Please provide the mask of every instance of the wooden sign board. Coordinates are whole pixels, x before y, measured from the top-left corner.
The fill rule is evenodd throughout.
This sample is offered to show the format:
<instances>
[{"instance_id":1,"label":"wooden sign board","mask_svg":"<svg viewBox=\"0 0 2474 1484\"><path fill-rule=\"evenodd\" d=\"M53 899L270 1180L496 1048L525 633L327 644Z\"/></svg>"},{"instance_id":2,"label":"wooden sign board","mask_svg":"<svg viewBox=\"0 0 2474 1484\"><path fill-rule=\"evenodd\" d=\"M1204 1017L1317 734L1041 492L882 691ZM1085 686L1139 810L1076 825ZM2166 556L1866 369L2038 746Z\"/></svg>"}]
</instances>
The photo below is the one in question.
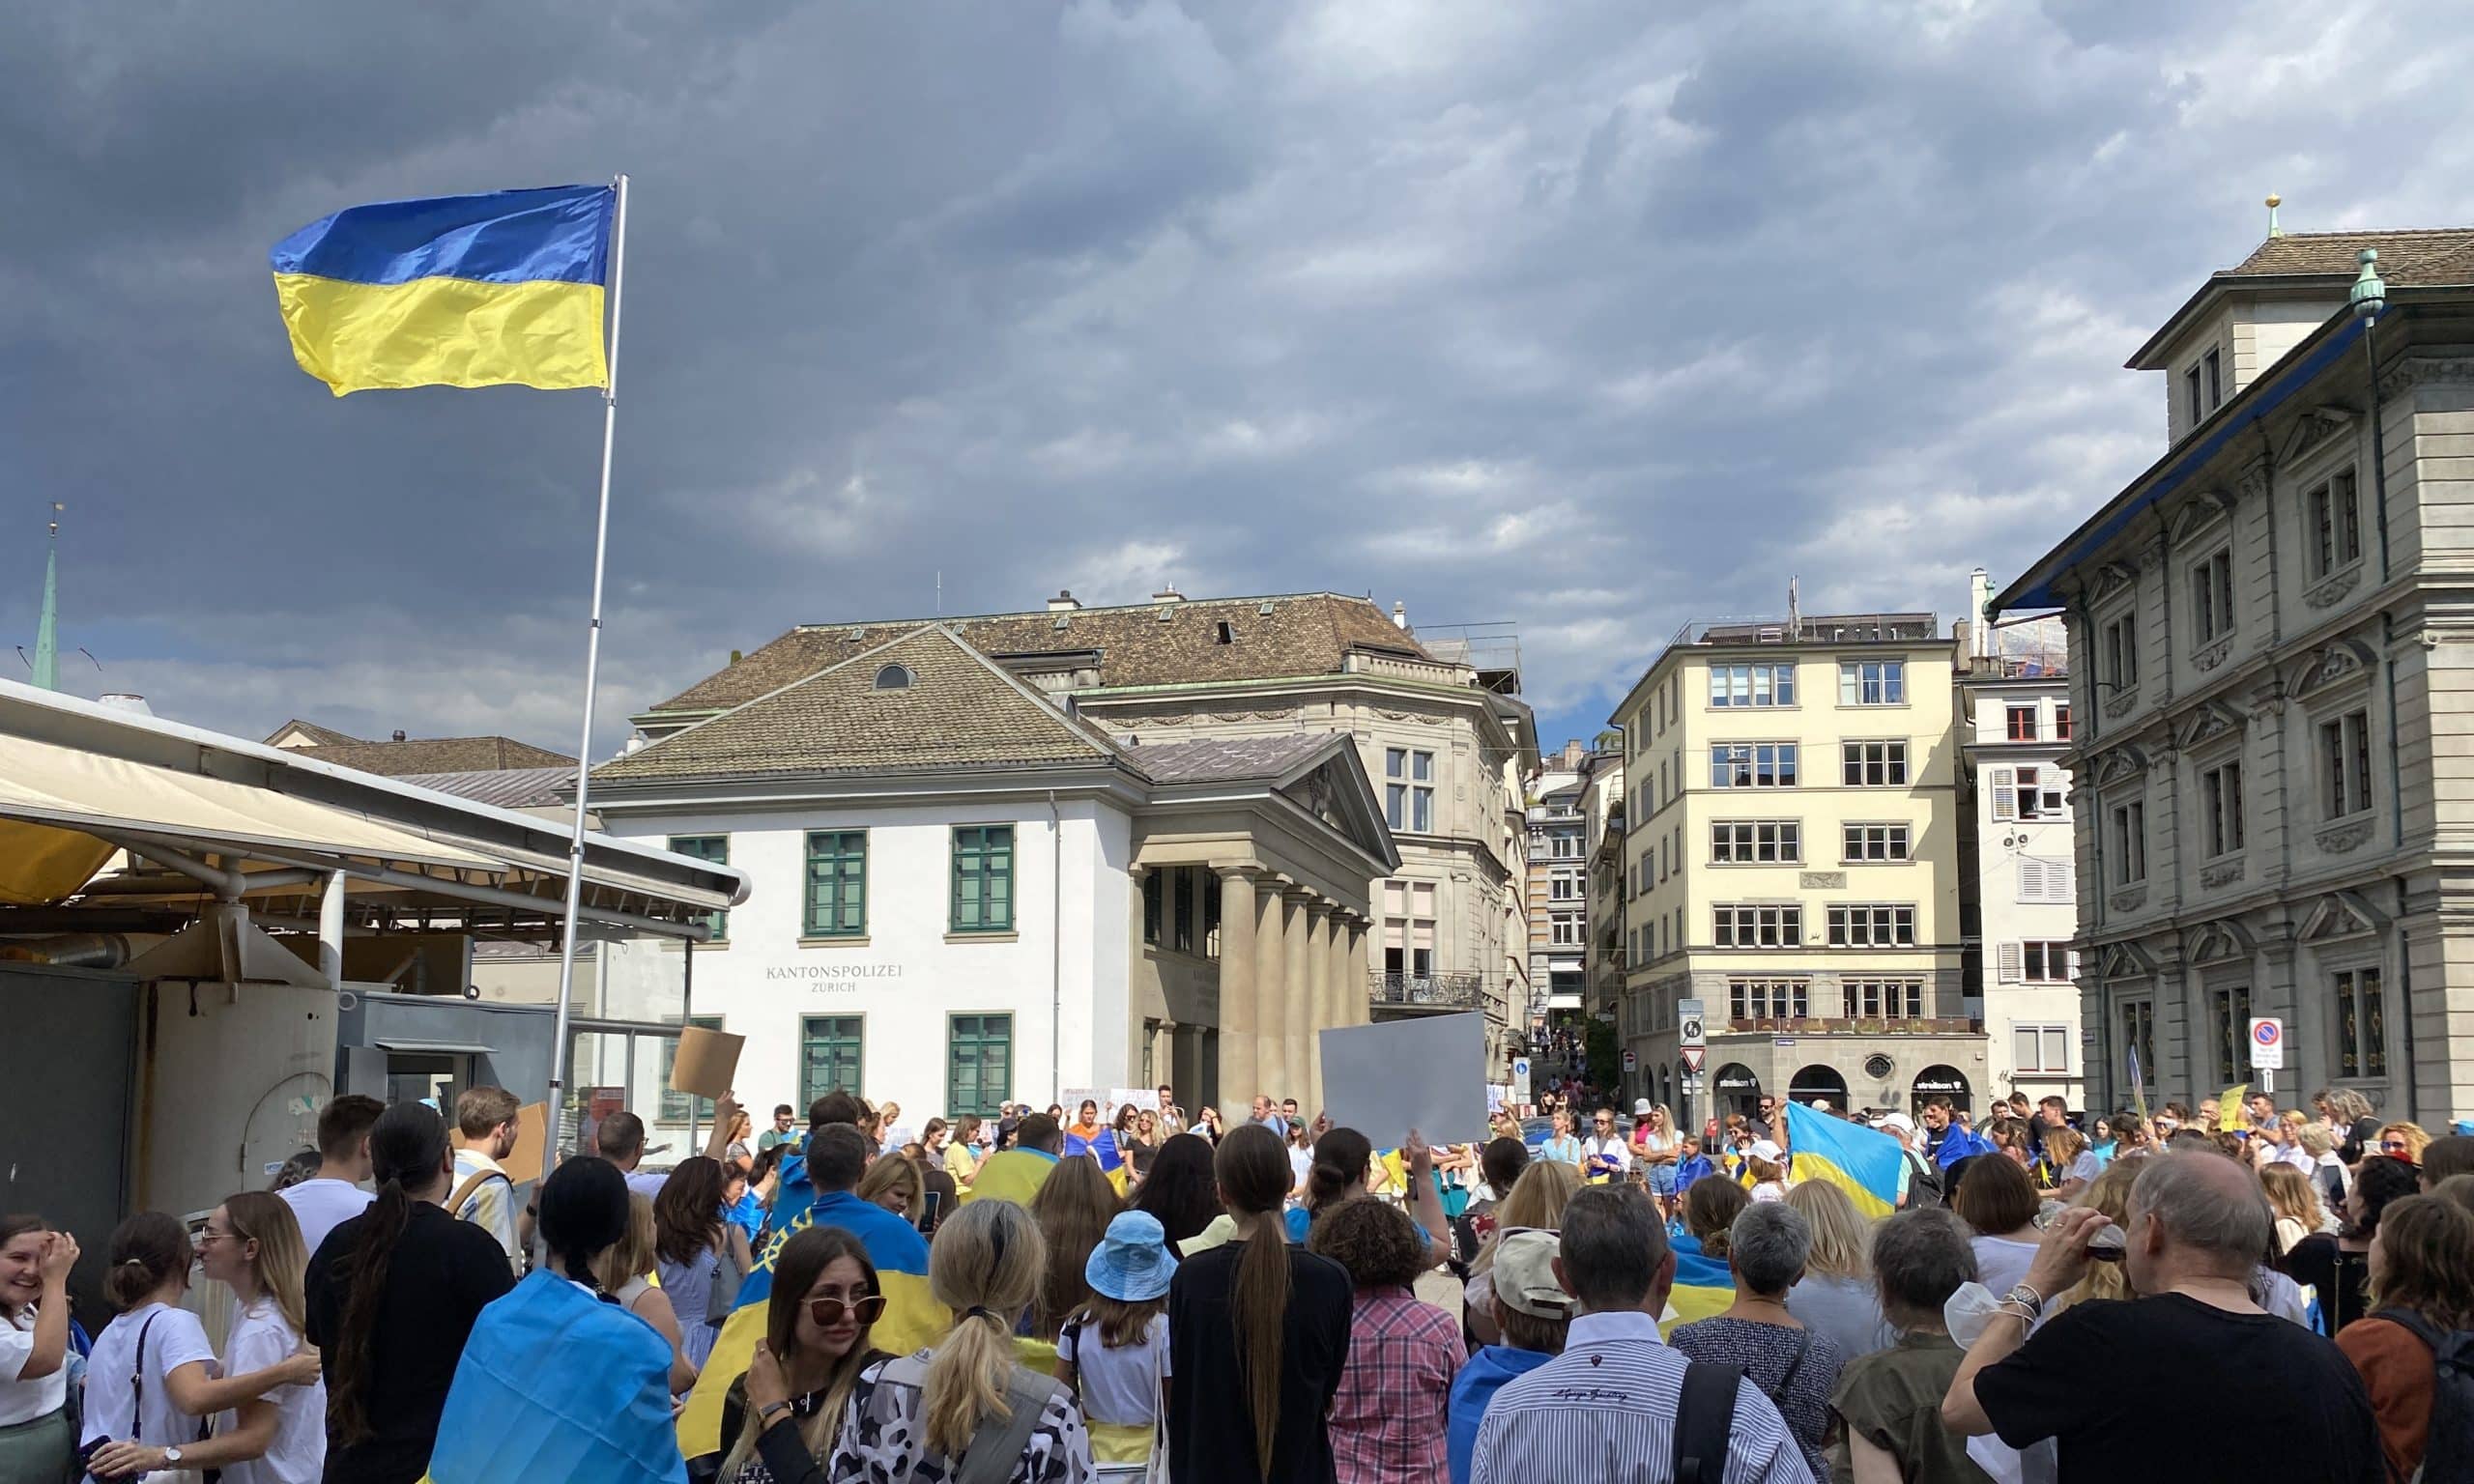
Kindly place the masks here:
<instances>
[{"instance_id":1,"label":"wooden sign board","mask_svg":"<svg viewBox=\"0 0 2474 1484\"><path fill-rule=\"evenodd\" d=\"M734 1089L735 1070L744 1042L744 1036L692 1025L682 1028L670 1080L670 1090L710 1099L718 1098Z\"/></svg>"},{"instance_id":2,"label":"wooden sign board","mask_svg":"<svg viewBox=\"0 0 2474 1484\"><path fill-rule=\"evenodd\" d=\"M516 1143L509 1156L500 1163L513 1184L520 1185L536 1182L543 1177L548 1148L548 1106L546 1102L535 1102L521 1106L516 1115Z\"/></svg>"}]
</instances>

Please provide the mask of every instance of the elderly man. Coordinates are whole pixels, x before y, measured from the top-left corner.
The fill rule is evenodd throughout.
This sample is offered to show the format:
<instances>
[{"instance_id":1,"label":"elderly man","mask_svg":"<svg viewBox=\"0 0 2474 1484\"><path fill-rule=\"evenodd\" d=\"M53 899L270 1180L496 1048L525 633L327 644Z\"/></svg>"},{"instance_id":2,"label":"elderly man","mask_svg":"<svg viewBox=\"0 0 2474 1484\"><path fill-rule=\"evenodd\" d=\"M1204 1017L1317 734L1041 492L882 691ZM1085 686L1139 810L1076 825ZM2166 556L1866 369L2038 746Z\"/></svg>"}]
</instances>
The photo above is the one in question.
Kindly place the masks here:
<instances>
[{"instance_id":1,"label":"elderly man","mask_svg":"<svg viewBox=\"0 0 2474 1484\"><path fill-rule=\"evenodd\" d=\"M1661 1341L1657 1327L1677 1268L1662 1223L1646 1194L1632 1185L1589 1186L1574 1194L1563 1216L1553 1272L1578 1306L1560 1356L1504 1384L1485 1408L1474 1448L1471 1476L1478 1484L1560 1484L1578 1477L1663 1480L1679 1476L1678 1454L1688 1453L1702 1463L1701 1478L1741 1484L1800 1484L1811 1476L1775 1406L1731 1369L1695 1366ZM1688 1369L1694 1405L1685 1408Z\"/></svg>"},{"instance_id":2,"label":"elderly man","mask_svg":"<svg viewBox=\"0 0 2474 1484\"><path fill-rule=\"evenodd\" d=\"M2132 1189L2121 1258L2137 1300L2080 1302L2041 1327L2033 1327L2048 1299L2077 1283L2088 1267L2090 1243L2113 1223L2092 1207L2064 1210L2048 1230L2027 1273L1973 1342L1942 1406L1942 1421L1962 1436L1996 1434L2013 1447L2057 1439L2059 1484L2130 1479L2238 1479L2250 1484L2376 1484L2383 1472L2373 1413L2361 1379L2333 1343L2262 1310L2251 1298L2252 1277L2272 1238L2272 1216L2255 1176L2236 1162L2206 1153L2177 1154L2146 1161ZM2225 1376L2229 1357L2238 1357L2240 1384L2192 1385L2192 1376Z\"/></svg>"}]
</instances>

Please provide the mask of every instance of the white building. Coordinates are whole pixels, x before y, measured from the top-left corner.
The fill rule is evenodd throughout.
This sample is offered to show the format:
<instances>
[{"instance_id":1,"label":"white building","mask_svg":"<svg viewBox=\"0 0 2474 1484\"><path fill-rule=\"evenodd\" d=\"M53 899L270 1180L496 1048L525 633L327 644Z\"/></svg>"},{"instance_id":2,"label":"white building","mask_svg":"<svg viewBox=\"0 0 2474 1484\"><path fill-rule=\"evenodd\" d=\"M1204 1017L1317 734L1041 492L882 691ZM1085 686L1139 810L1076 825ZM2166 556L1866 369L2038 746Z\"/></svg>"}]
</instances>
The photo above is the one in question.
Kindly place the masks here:
<instances>
[{"instance_id":1,"label":"white building","mask_svg":"<svg viewBox=\"0 0 2474 1484\"><path fill-rule=\"evenodd\" d=\"M1997 630L1978 622L1963 624L1955 725L1959 729L1964 787L1962 921L1972 928L1965 959L1969 992L1988 1032L1988 1072L1992 1095L2059 1096L2081 1108L2086 1076L2078 986L2077 914L2069 773L2061 763L2073 738L2065 639L2057 620L2040 620ZM1989 589L1981 568L1972 576L1971 613L1981 614Z\"/></svg>"},{"instance_id":2,"label":"white building","mask_svg":"<svg viewBox=\"0 0 2474 1484\"><path fill-rule=\"evenodd\" d=\"M593 800L612 835L664 839L677 852L729 864L750 880L750 897L696 956L696 1017L746 1036L736 1089L751 1105L798 1104L836 1088L901 1102L911 1126L933 1114L993 1113L1002 1100L1049 1101L1066 1089L1174 1085L1189 1105L1268 1092L1316 1099L1311 1031L1364 1020L1368 883L1400 864L1355 746L1338 732L1135 746L1070 713L940 626L925 624L681 729L595 771ZM1221 1086L1221 1068L1241 1041L1257 1068L1270 1039L1299 1071L1280 1087Z\"/></svg>"}]
</instances>

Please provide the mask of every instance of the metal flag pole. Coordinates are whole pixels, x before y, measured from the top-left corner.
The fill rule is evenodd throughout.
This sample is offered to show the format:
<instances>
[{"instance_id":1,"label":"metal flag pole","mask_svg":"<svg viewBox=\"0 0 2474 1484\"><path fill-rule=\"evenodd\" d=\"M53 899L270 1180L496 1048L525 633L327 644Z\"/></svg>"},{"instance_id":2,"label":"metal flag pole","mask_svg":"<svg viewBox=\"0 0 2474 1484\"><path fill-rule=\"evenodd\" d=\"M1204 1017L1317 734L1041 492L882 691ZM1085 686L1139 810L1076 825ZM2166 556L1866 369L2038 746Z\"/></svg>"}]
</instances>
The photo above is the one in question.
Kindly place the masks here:
<instances>
[{"instance_id":1,"label":"metal flag pole","mask_svg":"<svg viewBox=\"0 0 2474 1484\"><path fill-rule=\"evenodd\" d=\"M582 724L564 907L553 1063L548 1090L547 1123L553 1156L564 1140L563 1100L568 1063L571 998L585 848L589 780L604 585L618 358L628 176L616 175L610 288L610 337L605 388L605 414Z\"/></svg>"}]
</instances>

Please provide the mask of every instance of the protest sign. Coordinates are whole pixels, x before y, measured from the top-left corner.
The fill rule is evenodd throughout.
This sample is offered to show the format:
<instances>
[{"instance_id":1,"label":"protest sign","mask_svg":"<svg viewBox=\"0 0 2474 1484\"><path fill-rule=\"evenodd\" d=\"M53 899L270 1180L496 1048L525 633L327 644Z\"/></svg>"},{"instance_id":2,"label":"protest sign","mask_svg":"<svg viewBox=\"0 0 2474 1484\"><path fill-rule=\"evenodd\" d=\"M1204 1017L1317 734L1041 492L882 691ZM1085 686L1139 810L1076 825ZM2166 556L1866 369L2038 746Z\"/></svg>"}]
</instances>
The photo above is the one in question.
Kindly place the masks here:
<instances>
[{"instance_id":1,"label":"protest sign","mask_svg":"<svg viewBox=\"0 0 2474 1484\"><path fill-rule=\"evenodd\" d=\"M740 1035L691 1025L682 1027L670 1083L671 1090L705 1099L716 1099L733 1090L735 1069L746 1039Z\"/></svg>"},{"instance_id":2,"label":"protest sign","mask_svg":"<svg viewBox=\"0 0 2474 1484\"><path fill-rule=\"evenodd\" d=\"M1488 1099L1483 1017L1477 1014L1453 1014L1322 1030L1320 1036L1327 1111L1335 1125L1355 1128L1386 1148L1414 1128L1430 1144L1482 1141L1488 1136Z\"/></svg>"}]
</instances>

